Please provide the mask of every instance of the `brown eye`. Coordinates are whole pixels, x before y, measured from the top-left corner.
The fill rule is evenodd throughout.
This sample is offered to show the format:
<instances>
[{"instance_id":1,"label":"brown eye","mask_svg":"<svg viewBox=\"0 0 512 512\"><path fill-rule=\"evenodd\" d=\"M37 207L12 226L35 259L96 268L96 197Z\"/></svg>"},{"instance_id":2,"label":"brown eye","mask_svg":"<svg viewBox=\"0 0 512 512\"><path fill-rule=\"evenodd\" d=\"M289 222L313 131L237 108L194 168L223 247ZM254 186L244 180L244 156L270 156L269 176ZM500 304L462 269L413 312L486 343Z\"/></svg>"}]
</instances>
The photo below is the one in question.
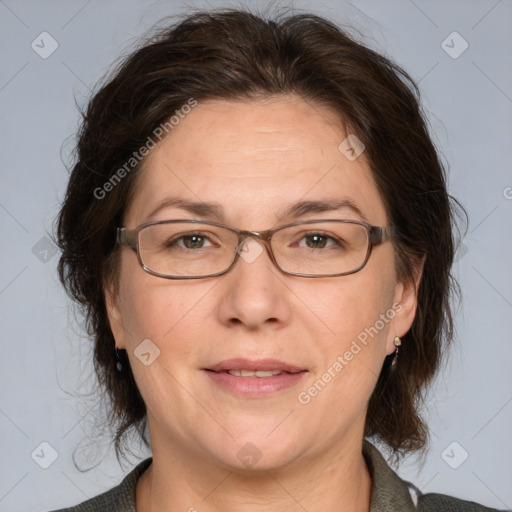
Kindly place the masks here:
<instances>
[{"instance_id":1,"label":"brown eye","mask_svg":"<svg viewBox=\"0 0 512 512\"><path fill-rule=\"evenodd\" d=\"M325 248L328 242L328 237L324 235L316 234L312 234L314 235L307 235L305 238L307 247L315 249L316 248Z\"/></svg>"},{"instance_id":2,"label":"brown eye","mask_svg":"<svg viewBox=\"0 0 512 512\"><path fill-rule=\"evenodd\" d=\"M184 233L171 238L164 244L167 249L190 249L190 250L207 248L214 245L208 236L202 233Z\"/></svg>"},{"instance_id":3,"label":"brown eye","mask_svg":"<svg viewBox=\"0 0 512 512\"><path fill-rule=\"evenodd\" d=\"M200 235L195 234L193 235L184 236L183 235L182 240L184 246L189 249L193 249L202 248L206 239L204 237Z\"/></svg>"}]
</instances>

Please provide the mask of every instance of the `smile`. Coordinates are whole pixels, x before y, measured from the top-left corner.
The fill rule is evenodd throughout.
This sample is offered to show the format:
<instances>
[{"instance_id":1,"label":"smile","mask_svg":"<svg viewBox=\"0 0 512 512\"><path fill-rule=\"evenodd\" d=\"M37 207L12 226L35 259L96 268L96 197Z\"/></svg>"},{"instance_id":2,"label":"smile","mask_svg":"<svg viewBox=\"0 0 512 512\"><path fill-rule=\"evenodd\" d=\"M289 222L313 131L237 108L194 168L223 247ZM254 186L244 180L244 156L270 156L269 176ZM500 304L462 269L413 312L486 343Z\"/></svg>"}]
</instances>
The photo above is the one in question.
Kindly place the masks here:
<instances>
[{"instance_id":1,"label":"smile","mask_svg":"<svg viewBox=\"0 0 512 512\"><path fill-rule=\"evenodd\" d=\"M238 369L236 370L224 370L218 371L208 370L204 370L212 383L217 387L239 398L260 398L272 395L297 385L309 371L303 370L293 372L288 372L280 370L252 370Z\"/></svg>"}]
</instances>

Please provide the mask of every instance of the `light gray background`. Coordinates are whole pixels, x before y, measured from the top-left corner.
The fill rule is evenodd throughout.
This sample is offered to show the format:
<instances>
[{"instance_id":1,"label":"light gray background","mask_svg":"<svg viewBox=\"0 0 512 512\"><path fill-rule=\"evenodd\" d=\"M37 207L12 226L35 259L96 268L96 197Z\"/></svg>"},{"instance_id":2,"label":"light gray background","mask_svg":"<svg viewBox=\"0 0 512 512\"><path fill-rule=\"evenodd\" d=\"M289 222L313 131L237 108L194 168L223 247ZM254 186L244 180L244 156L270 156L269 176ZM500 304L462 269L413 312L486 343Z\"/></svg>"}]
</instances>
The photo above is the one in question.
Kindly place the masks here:
<instances>
[{"instance_id":1,"label":"light gray background","mask_svg":"<svg viewBox=\"0 0 512 512\"><path fill-rule=\"evenodd\" d=\"M72 464L71 453L80 441L89 439L94 401L78 396L91 390L91 367L87 343L82 340L56 276L57 255L41 241L56 214L68 177L60 156L62 142L76 130L78 119L74 96L82 106L90 90L116 57L161 17L183 12L188 5L177 1L26 1L0 0L0 64L1 151L0 226L2 238L0 266L1 356L0 436L1 446L0 511L42 511L76 503L114 486L131 467L120 469L110 454L94 471L79 473ZM432 445L423 467L412 457L400 465L399 474L414 483L424 492L442 492L502 509L512 507L511 471L512 379L510 368L512 315L511 226L512 203L511 138L511 0L436 1L404 0L385 1L363 0L351 4L332 0L321 3L295 1L296 9L313 10L338 23L354 25L365 35L367 44L392 57L419 82L435 139L449 164L449 190L462 201L470 215L470 226L456 267L463 290L464 307L457 314L458 337L448 365L441 374L425 409L432 429ZM60 46L48 59L42 59L30 46L42 31L48 31ZM457 58L452 58L441 45L456 30L470 46ZM50 449L38 446L45 440L59 455L46 471L34 462L48 460ZM225 2L188 2L193 7L226 6ZM461 51L461 39L447 40L452 52ZM456 470L449 466L461 463L464 449L470 455Z\"/></svg>"}]
</instances>

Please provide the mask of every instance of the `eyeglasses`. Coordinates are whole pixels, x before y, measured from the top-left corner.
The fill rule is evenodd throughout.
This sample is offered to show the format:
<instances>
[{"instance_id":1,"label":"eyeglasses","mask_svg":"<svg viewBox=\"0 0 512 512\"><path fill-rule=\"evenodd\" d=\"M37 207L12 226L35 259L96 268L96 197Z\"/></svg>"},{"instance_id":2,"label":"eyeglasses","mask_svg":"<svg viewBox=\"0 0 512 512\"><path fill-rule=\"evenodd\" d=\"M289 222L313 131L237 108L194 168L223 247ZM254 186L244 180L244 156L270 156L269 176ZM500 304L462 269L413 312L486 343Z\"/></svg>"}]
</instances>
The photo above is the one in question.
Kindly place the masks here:
<instances>
[{"instance_id":1,"label":"eyeglasses","mask_svg":"<svg viewBox=\"0 0 512 512\"><path fill-rule=\"evenodd\" d=\"M255 251L263 252L260 246L246 253L247 244L259 240L264 244L273 263L285 274L304 277L331 277L347 275L360 271L366 264L374 247L389 239L393 234L393 228L373 226L362 221L342 220L311 220L288 224L260 232L247 231L212 222L193 220L167 220L142 224L135 229L117 228L117 243L127 246L134 250L143 269L150 274L167 279L195 279L219 276L229 271L240 256L248 262L255 260Z\"/></svg>"}]
</instances>

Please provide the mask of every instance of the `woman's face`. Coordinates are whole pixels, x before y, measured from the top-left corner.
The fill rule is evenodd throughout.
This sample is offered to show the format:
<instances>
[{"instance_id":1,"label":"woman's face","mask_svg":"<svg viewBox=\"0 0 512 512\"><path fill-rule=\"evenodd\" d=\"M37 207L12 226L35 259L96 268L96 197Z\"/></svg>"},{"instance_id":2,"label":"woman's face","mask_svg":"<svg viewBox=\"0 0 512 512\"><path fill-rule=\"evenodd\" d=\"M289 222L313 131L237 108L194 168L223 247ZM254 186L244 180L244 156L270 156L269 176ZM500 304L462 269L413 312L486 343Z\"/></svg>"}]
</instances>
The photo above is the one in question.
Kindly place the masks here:
<instances>
[{"instance_id":1,"label":"woman's face","mask_svg":"<svg viewBox=\"0 0 512 512\"><path fill-rule=\"evenodd\" d=\"M375 247L366 266L357 273L341 277L309 278L285 275L273 265L267 253L253 244L247 247L250 257L240 258L232 269L223 276L193 280L167 280L147 274L140 266L135 253L124 246L121 252L119 281L116 293L109 296L109 315L117 346L127 350L134 376L147 407L153 453L160 451L230 468L268 469L342 452L342 448L362 442L367 405L386 356L394 351L393 338L404 334L412 324L416 303L412 287L398 284L390 241ZM364 219L376 226L388 225L385 209L363 152L357 159L349 158L338 146L347 137L329 110L289 95L258 102L202 101L147 156L123 225L131 229L145 222L172 219L198 219L224 223L240 229L260 231L291 222L314 219ZM279 377L286 386L273 390L271 377L266 377L270 391L241 391L245 380L249 389L257 377L222 376L207 369L235 357L255 362L269 358L303 370L299 375ZM170 199L217 206L216 214L186 208ZM308 208L308 202L344 202L356 205L360 213L348 205L335 209ZM299 202L306 206L292 216L284 213ZM220 380L230 380L234 387L225 386Z\"/></svg>"}]
</instances>

